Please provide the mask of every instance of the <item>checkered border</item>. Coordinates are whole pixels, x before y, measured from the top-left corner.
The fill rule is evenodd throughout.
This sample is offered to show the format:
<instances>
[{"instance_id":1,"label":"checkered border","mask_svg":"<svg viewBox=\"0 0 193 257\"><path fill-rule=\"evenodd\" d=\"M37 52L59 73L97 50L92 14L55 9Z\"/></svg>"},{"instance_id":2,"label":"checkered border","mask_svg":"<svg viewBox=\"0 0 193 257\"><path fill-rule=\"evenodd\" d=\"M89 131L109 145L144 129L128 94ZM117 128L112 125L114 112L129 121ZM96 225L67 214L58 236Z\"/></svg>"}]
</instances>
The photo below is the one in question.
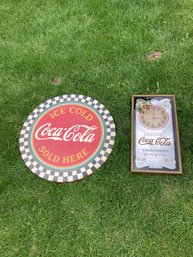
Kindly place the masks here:
<instances>
[{"instance_id":1,"label":"checkered border","mask_svg":"<svg viewBox=\"0 0 193 257\"><path fill-rule=\"evenodd\" d=\"M52 99L50 99L38 106L28 117L23 126L20 134L20 138L19 142L21 155L26 165L33 173L46 180L64 183L65 182L71 182L76 181L82 179L87 176L91 175L96 170L106 161L110 154L112 150L115 141L116 131L114 122L112 117L107 109L100 103L98 101L86 96L80 95L70 94L72 95L66 95L58 96ZM58 171L50 170L43 166L39 164L35 158L31 154L28 143L29 144L30 130L36 118L37 118L44 112L49 108L56 106L61 103L66 103L69 102L77 102L86 104L88 107L90 106L96 110L97 110L103 120L104 120L106 132L106 136L105 140L97 157L91 160L85 167L74 169L70 171Z\"/></svg>"}]
</instances>

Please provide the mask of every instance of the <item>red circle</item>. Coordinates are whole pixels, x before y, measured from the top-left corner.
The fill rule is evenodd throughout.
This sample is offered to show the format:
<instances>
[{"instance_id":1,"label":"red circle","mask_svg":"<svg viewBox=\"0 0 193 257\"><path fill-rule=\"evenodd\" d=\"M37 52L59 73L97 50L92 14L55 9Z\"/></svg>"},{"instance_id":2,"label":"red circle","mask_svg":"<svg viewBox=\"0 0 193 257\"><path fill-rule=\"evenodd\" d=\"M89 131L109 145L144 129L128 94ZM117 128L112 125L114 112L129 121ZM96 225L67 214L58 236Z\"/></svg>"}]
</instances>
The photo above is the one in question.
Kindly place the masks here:
<instances>
[{"instance_id":1,"label":"red circle","mask_svg":"<svg viewBox=\"0 0 193 257\"><path fill-rule=\"evenodd\" d=\"M103 127L101 122L97 114L91 109L80 104L71 104L63 104L53 108L40 117L34 127L32 137L32 146L34 151L39 159L49 166L53 166L57 168L68 168L79 165L87 160L97 151L102 139L103 131Z\"/></svg>"}]
</instances>

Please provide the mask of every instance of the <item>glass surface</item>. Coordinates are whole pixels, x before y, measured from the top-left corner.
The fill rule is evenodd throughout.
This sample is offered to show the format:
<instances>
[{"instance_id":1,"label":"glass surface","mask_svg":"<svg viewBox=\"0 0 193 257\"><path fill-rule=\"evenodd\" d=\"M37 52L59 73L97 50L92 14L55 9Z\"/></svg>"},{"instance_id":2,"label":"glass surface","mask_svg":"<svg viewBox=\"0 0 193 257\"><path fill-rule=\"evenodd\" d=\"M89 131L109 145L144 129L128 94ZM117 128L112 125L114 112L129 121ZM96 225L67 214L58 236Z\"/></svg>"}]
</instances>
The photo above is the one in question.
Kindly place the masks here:
<instances>
[{"instance_id":1,"label":"glass surface","mask_svg":"<svg viewBox=\"0 0 193 257\"><path fill-rule=\"evenodd\" d=\"M173 96L134 96L133 105L133 147L133 166L133 170L138 171L154 171L154 170L162 172L163 171L179 172L180 168L179 157L179 145L177 132L177 123Z\"/></svg>"}]
</instances>

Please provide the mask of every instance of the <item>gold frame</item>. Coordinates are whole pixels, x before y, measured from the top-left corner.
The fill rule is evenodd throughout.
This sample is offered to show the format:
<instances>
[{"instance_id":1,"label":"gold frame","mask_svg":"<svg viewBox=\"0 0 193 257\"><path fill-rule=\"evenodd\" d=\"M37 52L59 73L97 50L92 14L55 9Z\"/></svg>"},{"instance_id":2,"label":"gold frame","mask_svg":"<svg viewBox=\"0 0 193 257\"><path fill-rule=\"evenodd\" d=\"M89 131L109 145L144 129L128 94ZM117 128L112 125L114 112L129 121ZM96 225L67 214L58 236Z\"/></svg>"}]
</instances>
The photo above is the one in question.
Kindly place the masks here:
<instances>
[{"instance_id":1,"label":"gold frame","mask_svg":"<svg viewBox=\"0 0 193 257\"><path fill-rule=\"evenodd\" d=\"M155 94L157 95L132 95L131 115L131 173L148 173L161 174L165 174L182 175L182 169L181 152L179 136L179 132L177 115L176 104L175 95L171 95L159 94L161 95ZM174 116L174 118L172 114L172 119L176 120L175 121L175 128L173 128L173 131L176 131L176 139L177 155L179 166L179 170L175 171L161 170L152 170L154 169L148 170L144 170L142 169L138 170L134 169L134 142L135 144L134 131L135 127L134 122L134 101L135 97L169 97L173 98Z\"/></svg>"}]
</instances>

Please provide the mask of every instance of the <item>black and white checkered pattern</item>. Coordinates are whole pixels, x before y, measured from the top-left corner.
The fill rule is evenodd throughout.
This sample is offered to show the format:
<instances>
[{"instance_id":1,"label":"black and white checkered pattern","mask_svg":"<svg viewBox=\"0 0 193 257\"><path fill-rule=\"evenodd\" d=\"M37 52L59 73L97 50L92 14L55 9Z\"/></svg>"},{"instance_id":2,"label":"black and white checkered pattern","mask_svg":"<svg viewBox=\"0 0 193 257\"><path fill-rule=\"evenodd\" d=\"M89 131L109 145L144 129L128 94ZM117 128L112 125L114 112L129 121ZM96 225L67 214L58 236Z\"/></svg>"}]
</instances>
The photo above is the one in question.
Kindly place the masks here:
<instances>
[{"instance_id":1,"label":"black and white checkered pattern","mask_svg":"<svg viewBox=\"0 0 193 257\"><path fill-rule=\"evenodd\" d=\"M115 141L116 131L114 122L112 117L107 109L100 103L98 101L86 96L72 94L68 95L58 96L52 99L50 99L38 106L28 117L24 124L20 134L20 138L19 142L21 155L27 167L35 174L42 178L50 181L61 182L71 182L79 180L85 177L90 175L102 165L106 161L110 154L112 150ZM48 108L56 106L62 103L66 103L75 102L83 103L89 107L90 106L96 110L103 121L105 125L106 137L103 143L100 148L99 154L83 167L66 171L65 168L62 172L52 168L48 169L48 167L39 162L30 150L29 146L30 136L30 130L34 123L37 118L45 112Z\"/></svg>"}]
</instances>

